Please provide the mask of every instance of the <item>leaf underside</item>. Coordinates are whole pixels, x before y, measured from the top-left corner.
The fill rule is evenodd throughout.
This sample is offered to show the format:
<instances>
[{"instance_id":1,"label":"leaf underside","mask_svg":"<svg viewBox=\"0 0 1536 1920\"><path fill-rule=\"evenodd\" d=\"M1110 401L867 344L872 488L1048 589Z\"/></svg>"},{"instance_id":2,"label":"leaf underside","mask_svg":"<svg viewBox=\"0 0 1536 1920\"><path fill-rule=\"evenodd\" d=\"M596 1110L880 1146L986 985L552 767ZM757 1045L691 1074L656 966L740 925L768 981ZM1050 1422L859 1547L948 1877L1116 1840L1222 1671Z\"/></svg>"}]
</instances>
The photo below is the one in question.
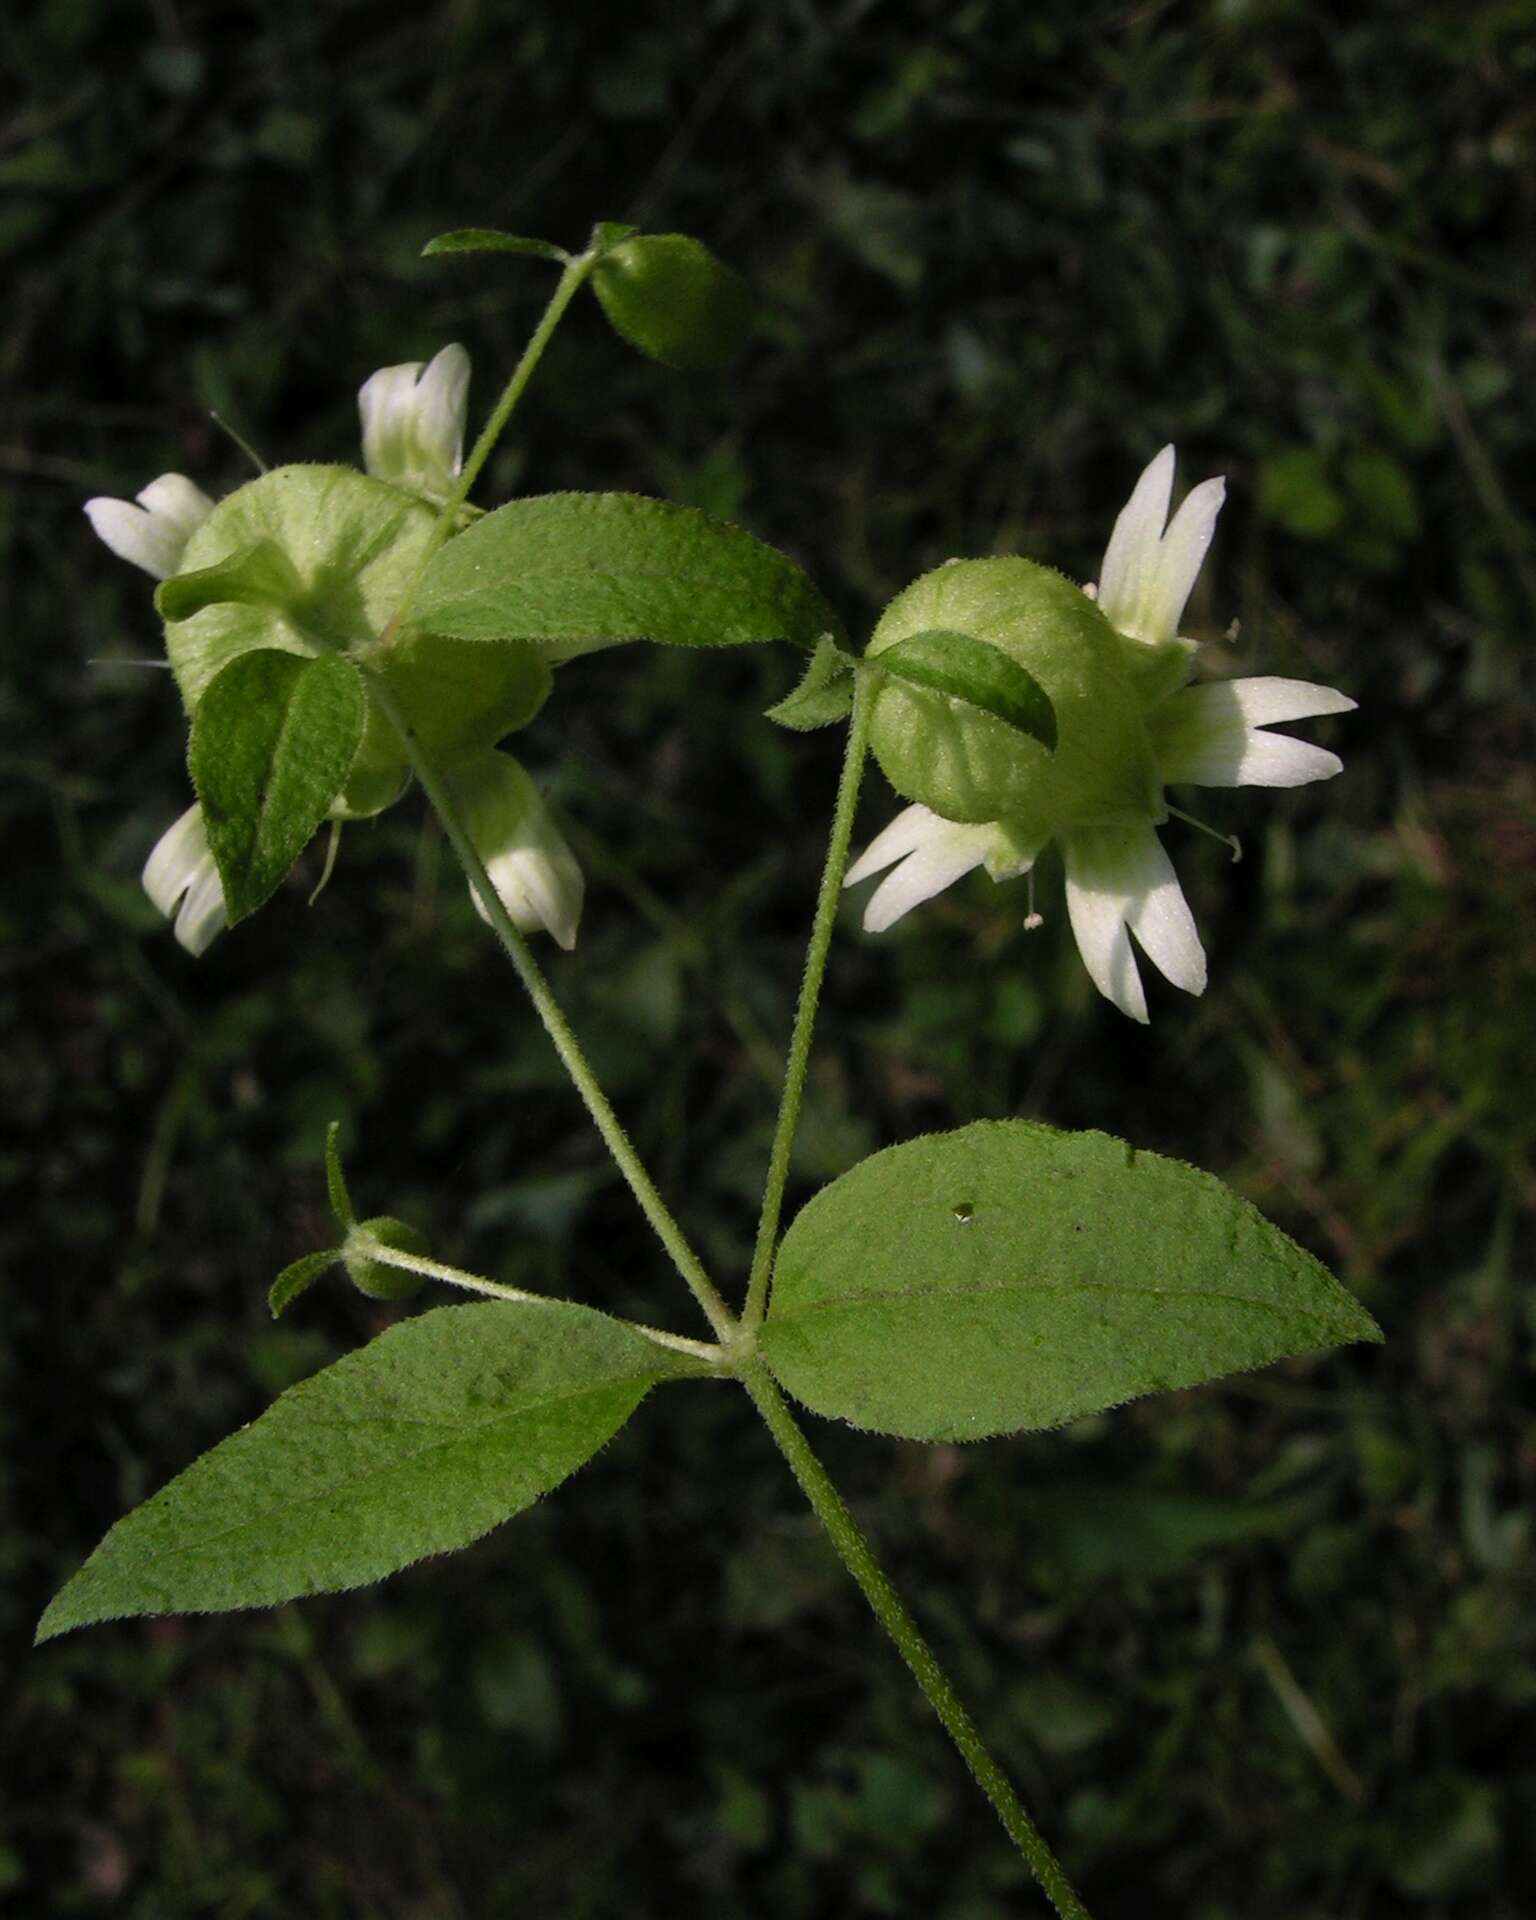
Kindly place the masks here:
<instances>
[{"instance_id":1,"label":"leaf underside","mask_svg":"<svg viewBox=\"0 0 1536 1920\"><path fill-rule=\"evenodd\" d=\"M491 1303L437 1308L403 1323L283 1394L262 1417L218 1445L115 1526L47 1610L36 1635L40 1641L89 1622L130 1615L254 1607L370 1583L423 1557L464 1547L562 1481L608 1441L655 1383L690 1368L613 1319L570 1302L526 1306Z\"/></svg>"},{"instance_id":2,"label":"leaf underside","mask_svg":"<svg viewBox=\"0 0 1536 1920\"><path fill-rule=\"evenodd\" d=\"M1181 1388L1337 1343L1381 1338L1372 1319L1317 1261L1212 1176L1099 1133L1068 1133L1016 1120L976 1123L952 1133L923 1137L874 1155L814 1197L784 1236L760 1352L785 1387L814 1411L910 1439L957 1440L1056 1425L1151 1392Z\"/></svg>"},{"instance_id":3,"label":"leaf underside","mask_svg":"<svg viewBox=\"0 0 1536 1920\"><path fill-rule=\"evenodd\" d=\"M727 523L694 509L634 494L563 493L518 500L496 510L441 548L424 578L416 609L419 621L436 633L474 640L526 639L543 643L562 658L625 640L646 639L676 645L705 647L784 639L810 651L823 634L842 632L835 615L803 571L786 556Z\"/></svg>"},{"instance_id":4,"label":"leaf underside","mask_svg":"<svg viewBox=\"0 0 1536 1920\"><path fill-rule=\"evenodd\" d=\"M316 830L345 781L365 725L367 701L359 675L348 663L331 656L310 658L277 649L261 649L238 656L216 674L193 715L188 760L232 924L259 908L277 887Z\"/></svg>"}]
</instances>

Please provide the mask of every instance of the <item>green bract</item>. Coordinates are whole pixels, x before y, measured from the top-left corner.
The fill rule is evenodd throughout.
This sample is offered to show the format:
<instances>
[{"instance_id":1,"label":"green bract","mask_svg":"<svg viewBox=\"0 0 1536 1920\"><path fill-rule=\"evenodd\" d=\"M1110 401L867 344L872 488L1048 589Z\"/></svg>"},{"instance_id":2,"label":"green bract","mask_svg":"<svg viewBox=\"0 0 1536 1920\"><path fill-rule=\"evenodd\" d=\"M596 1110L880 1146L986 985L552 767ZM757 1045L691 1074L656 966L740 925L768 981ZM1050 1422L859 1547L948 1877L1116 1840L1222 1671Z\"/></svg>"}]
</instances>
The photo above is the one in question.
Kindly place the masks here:
<instances>
[{"instance_id":1,"label":"green bract","mask_svg":"<svg viewBox=\"0 0 1536 1920\"><path fill-rule=\"evenodd\" d=\"M275 469L236 491L212 510L187 543L179 571L161 587L156 601L166 618L166 648L189 714L195 712L214 677L235 658L257 649L274 649L303 656L340 655L380 672L389 682L429 755L445 764L484 750L532 718L550 690L550 668L533 647L514 642L488 647L425 632L413 623L392 634L388 626L427 550L435 515L424 501L344 466L290 466ZM382 716L371 705L348 780L332 811L342 817L373 814L397 797L405 782L404 752Z\"/></svg>"},{"instance_id":2,"label":"green bract","mask_svg":"<svg viewBox=\"0 0 1536 1920\"><path fill-rule=\"evenodd\" d=\"M870 658L915 634L954 631L988 643L1021 665L1048 697L1056 718L1056 750L967 703L945 694L888 678L874 700L871 747L896 791L954 822L1007 821L1023 840L1041 842L1069 828L1161 818L1162 810L1153 757L1142 719L1142 701L1124 666L1124 644L1091 600L1064 576L1024 558L1010 557L949 563L915 581L888 606L869 644Z\"/></svg>"}]
</instances>

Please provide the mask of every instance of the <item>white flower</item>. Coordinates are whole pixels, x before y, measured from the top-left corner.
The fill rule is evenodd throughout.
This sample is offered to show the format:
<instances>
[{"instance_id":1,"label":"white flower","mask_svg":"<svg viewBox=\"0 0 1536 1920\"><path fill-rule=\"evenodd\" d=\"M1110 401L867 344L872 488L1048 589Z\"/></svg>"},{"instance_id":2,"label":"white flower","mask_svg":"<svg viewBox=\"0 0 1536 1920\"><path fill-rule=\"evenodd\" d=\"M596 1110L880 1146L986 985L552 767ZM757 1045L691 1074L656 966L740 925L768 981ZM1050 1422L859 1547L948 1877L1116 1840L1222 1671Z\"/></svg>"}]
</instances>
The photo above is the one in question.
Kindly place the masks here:
<instances>
[{"instance_id":1,"label":"white flower","mask_svg":"<svg viewBox=\"0 0 1536 1920\"><path fill-rule=\"evenodd\" d=\"M444 502L461 467L470 374L470 358L463 347L454 343L442 349L429 363L406 363L376 371L358 392L365 469L370 475L419 494L436 504Z\"/></svg>"},{"instance_id":2,"label":"white flower","mask_svg":"<svg viewBox=\"0 0 1536 1920\"><path fill-rule=\"evenodd\" d=\"M213 509L213 503L190 479L170 472L155 479L137 495L138 504L104 495L87 500L84 509L98 537L118 556L161 580L177 572L187 542Z\"/></svg>"},{"instance_id":3,"label":"white flower","mask_svg":"<svg viewBox=\"0 0 1536 1920\"><path fill-rule=\"evenodd\" d=\"M1097 586L1087 589L1113 627L1125 636L1156 645L1177 638L1180 619L1212 538L1225 493L1225 480L1211 477L1191 490L1170 523L1168 515L1175 464L1175 449L1166 445L1146 467L1116 521L1101 566Z\"/></svg>"},{"instance_id":4,"label":"white flower","mask_svg":"<svg viewBox=\"0 0 1536 1920\"><path fill-rule=\"evenodd\" d=\"M1168 809L1139 821L1060 830L1069 920L1084 964L1098 989L1128 1016L1145 1024L1149 1016L1131 937L1171 983L1196 996L1206 985L1206 958L1185 897L1156 831ZM1276 723L1354 710L1355 702L1333 688L1270 676L1172 689L1153 671L1139 682L1146 705L1144 719L1160 784L1296 786L1338 774L1343 765L1336 755L1303 741L1265 731ZM1128 666L1134 679L1155 649L1178 668L1177 649L1195 650L1177 634L1183 611L1213 533L1225 482L1209 479L1194 489L1168 521L1175 452L1168 446L1147 466L1113 529L1094 595L1103 614L1129 644ZM980 864L997 880L1028 872L1039 849L1023 846L1004 821L963 826L914 804L892 821L848 871L846 885L892 868L865 908L864 926L879 932Z\"/></svg>"},{"instance_id":5,"label":"white flower","mask_svg":"<svg viewBox=\"0 0 1536 1920\"><path fill-rule=\"evenodd\" d=\"M470 837L485 864L493 885L515 925L523 932L548 931L565 951L574 947L583 902L584 881L581 869L531 778L509 753L489 750L460 763L445 774ZM482 919L489 918L473 887L470 894Z\"/></svg>"},{"instance_id":6,"label":"white flower","mask_svg":"<svg viewBox=\"0 0 1536 1920\"><path fill-rule=\"evenodd\" d=\"M151 853L143 871L142 882L154 905L168 918L174 914L177 941L194 956L200 955L229 921L215 861L208 842L200 805L194 803L162 836Z\"/></svg>"}]
</instances>

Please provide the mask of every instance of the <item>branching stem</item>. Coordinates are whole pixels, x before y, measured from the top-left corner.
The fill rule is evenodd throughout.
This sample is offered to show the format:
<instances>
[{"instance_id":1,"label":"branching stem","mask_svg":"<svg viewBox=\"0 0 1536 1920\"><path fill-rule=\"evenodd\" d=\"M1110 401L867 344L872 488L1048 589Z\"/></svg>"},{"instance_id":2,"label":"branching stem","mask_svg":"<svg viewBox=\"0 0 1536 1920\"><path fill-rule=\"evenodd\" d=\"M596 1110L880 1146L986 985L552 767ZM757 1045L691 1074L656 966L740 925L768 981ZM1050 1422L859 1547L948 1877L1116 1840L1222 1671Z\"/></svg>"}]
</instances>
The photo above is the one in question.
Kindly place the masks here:
<instances>
[{"instance_id":1,"label":"branching stem","mask_svg":"<svg viewBox=\"0 0 1536 1920\"><path fill-rule=\"evenodd\" d=\"M828 846L787 1061L742 1322L749 1335L762 1323L794 1139L801 1109L816 1014L845 871L868 740L875 683L872 674L859 674Z\"/></svg>"},{"instance_id":2,"label":"branching stem","mask_svg":"<svg viewBox=\"0 0 1536 1920\"><path fill-rule=\"evenodd\" d=\"M370 694L399 737L410 764L492 926L601 1135L642 1210L719 1337L728 1341L737 1328L735 1319L659 1193L603 1091L526 940L509 916L465 827L449 788L423 749L384 676L364 668Z\"/></svg>"}]
</instances>

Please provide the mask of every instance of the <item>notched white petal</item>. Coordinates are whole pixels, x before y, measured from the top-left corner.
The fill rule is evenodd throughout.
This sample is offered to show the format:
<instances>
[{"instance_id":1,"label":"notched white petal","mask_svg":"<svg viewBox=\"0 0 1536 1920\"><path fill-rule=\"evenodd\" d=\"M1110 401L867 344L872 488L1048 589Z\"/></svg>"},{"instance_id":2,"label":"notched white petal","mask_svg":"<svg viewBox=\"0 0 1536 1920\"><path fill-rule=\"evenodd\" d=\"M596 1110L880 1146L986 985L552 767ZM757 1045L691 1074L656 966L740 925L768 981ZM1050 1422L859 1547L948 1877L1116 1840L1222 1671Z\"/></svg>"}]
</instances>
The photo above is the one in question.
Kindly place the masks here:
<instances>
[{"instance_id":1,"label":"notched white petal","mask_svg":"<svg viewBox=\"0 0 1536 1920\"><path fill-rule=\"evenodd\" d=\"M454 343L442 349L430 363L406 363L378 370L360 388L358 398L365 468L370 475L441 501L461 468L470 370L470 358L463 347Z\"/></svg>"},{"instance_id":2,"label":"notched white petal","mask_svg":"<svg viewBox=\"0 0 1536 1920\"><path fill-rule=\"evenodd\" d=\"M1186 688L1171 696L1148 716L1148 726L1160 778L1166 784L1290 787L1333 776L1343 769L1338 756L1312 744L1262 730L1266 723L1350 711L1356 703L1332 689L1299 681L1260 677Z\"/></svg>"},{"instance_id":3,"label":"notched white petal","mask_svg":"<svg viewBox=\"0 0 1536 1920\"><path fill-rule=\"evenodd\" d=\"M581 869L531 778L509 754L492 751L477 756L449 774L449 783L463 812L470 837L485 863L491 882L515 925L523 932L546 931L567 951L575 944L584 898L584 879ZM473 887L470 897L482 919L490 918Z\"/></svg>"},{"instance_id":4,"label":"notched white petal","mask_svg":"<svg viewBox=\"0 0 1536 1920\"><path fill-rule=\"evenodd\" d=\"M986 862L994 850L998 830L991 824L967 824L950 822L922 805L913 805L893 820L849 870L844 884L853 884L888 866L893 868L867 902L862 924L867 932L883 932L916 906L937 895L968 872Z\"/></svg>"},{"instance_id":5,"label":"notched white petal","mask_svg":"<svg viewBox=\"0 0 1536 1920\"><path fill-rule=\"evenodd\" d=\"M199 804L194 803L161 837L151 853L142 874L142 882L154 906L168 918L175 913L175 934L179 943L195 956L200 955L227 924L227 913L216 864L209 846Z\"/></svg>"},{"instance_id":6,"label":"notched white petal","mask_svg":"<svg viewBox=\"0 0 1536 1920\"><path fill-rule=\"evenodd\" d=\"M96 534L116 555L161 580L178 571L186 543L213 508L213 502L185 476L166 473L150 483L137 496L138 504L102 495L86 501L84 509Z\"/></svg>"},{"instance_id":7,"label":"notched white petal","mask_svg":"<svg viewBox=\"0 0 1536 1920\"><path fill-rule=\"evenodd\" d=\"M1203 993L1206 982L1206 959L1186 901L1167 856L1151 826L1088 830L1068 836L1063 844L1069 917L1084 963L1099 990L1130 1017L1144 1024L1148 1018L1144 991L1130 942L1132 932L1150 959L1173 985L1193 994Z\"/></svg>"},{"instance_id":8,"label":"notched white petal","mask_svg":"<svg viewBox=\"0 0 1536 1920\"><path fill-rule=\"evenodd\" d=\"M846 871L843 883L844 887L856 884L889 866L921 844L938 820L938 816L920 803L906 808L885 827Z\"/></svg>"},{"instance_id":9,"label":"notched white petal","mask_svg":"<svg viewBox=\"0 0 1536 1920\"><path fill-rule=\"evenodd\" d=\"M1120 633L1155 645L1176 639L1184 608L1212 538L1225 493L1224 479L1208 479L1194 488L1168 522L1176 453L1171 445L1163 448L1141 475L1126 506L1117 518L1099 575L1097 599L1108 620Z\"/></svg>"}]
</instances>

